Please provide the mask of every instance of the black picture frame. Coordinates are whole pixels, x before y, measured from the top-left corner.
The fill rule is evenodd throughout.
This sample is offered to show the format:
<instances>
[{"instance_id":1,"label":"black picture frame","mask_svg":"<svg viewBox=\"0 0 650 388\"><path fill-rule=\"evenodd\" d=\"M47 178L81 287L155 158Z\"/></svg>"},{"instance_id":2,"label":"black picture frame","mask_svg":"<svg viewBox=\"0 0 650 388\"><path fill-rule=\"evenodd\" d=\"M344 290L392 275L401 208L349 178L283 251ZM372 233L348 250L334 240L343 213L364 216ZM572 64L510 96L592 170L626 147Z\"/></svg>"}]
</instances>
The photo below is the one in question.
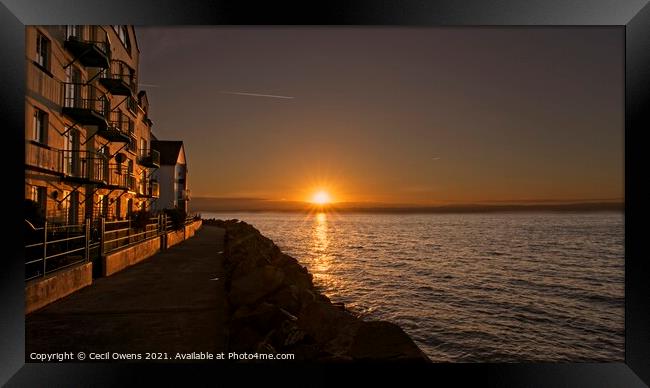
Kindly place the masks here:
<instances>
[{"instance_id":1,"label":"black picture frame","mask_svg":"<svg viewBox=\"0 0 650 388\"><path fill-rule=\"evenodd\" d=\"M540 1L503 0L391 1L328 1L319 3L308 1L285 7L275 2L251 3L247 1L229 2L201 0L84 0L1 0L0 9L0 110L6 155L17 151L17 155L5 156L4 173L10 177L4 191L9 240L2 255L0 274L0 316L0 381L10 386L57 386L114 385L128 383L148 383L152 375L168 384L187 382L187 376L205 374L211 382L224 370L237 373L246 366L228 364L224 366L199 364L185 365L79 364L25 364L24 343L24 288L21 239L11 234L10 229L21 230L21 205L23 199L24 121L24 64L24 25L57 24L212 25L357 25L467 26L621 26L625 31L625 363L586 364L582 363L506 364L434 364L416 369L436 380L445 379L453 384L478 383L482 386L544 386L641 387L650 383L650 261L644 254L647 189L642 186L646 174L640 157L644 154L643 131L650 131L650 6L646 0ZM277 370L276 365L257 365L265 371L254 375L265 377ZM387 366L380 368L372 367L374 377L381 376L393 369ZM318 373L319 378L346 379L338 374ZM369 365L336 366L350 372ZM303 366L299 371L311 373L313 366Z\"/></svg>"}]
</instances>

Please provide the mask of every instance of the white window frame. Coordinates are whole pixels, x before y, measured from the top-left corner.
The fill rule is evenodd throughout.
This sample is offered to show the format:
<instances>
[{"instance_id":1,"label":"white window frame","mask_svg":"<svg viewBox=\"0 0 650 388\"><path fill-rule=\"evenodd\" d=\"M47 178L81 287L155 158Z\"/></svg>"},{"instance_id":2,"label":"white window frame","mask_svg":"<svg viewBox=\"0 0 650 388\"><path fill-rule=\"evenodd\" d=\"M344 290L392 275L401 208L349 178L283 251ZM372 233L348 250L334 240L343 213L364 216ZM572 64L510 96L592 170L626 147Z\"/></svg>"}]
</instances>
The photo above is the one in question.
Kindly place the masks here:
<instances>
[{"instance_id":1,"label":"white window frame","mask_svg":"<svg viewBox=\"0 0 650 388\"><path fill-rule=\"evenodd\" d=\"M47 112L44 111L38 108L34 107L33 124L32 133L32 137L34 141L44 144L47 142L47 136L46 132L47 130Z\"/></svg>"},{"instance_id":2,"label":"white window frame","mask_svg":"<svg viewBox=\"0 0 650 388\"><path fill-rule=\"evenodd\" d=\"M36 47L36 61L38 65L45 69L49 71L50 59L50 53L51 43L49 39L41 32L37 32Z\"/></svg>"}]
</instances>

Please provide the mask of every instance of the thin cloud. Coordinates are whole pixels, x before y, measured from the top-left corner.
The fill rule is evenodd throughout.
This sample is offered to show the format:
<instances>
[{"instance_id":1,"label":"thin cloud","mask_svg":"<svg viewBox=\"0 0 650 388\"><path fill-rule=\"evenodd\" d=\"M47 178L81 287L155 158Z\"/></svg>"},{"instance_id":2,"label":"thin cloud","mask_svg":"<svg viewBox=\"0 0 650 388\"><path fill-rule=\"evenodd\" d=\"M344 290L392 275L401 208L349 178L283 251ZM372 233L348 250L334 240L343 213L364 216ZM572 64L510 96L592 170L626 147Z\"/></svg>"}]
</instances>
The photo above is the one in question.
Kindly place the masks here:
<instances>
[{"instance_id":1,"label":"thin cloud","mask_svg":"<svg viewBox=\"0 0 650 388\"><path fill-rule=\"evenodd\" d=\"M275 95L263 94L255 93L241 92L221 91L219 92L223 94L241 95L245 96L264 97L272 98L289 99L293 99L296 97L288 96Z\"/></svg>"}]
</instances>

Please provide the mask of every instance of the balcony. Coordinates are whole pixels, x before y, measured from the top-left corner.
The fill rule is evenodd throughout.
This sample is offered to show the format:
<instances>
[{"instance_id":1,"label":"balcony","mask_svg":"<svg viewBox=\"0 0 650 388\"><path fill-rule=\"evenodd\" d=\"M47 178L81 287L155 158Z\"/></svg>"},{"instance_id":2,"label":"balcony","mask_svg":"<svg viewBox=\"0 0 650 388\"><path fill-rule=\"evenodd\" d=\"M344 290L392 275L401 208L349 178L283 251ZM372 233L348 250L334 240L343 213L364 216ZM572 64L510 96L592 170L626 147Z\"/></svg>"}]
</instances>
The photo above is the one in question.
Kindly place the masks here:
<instances>
[{"instance_id":1,"label":"balcony","mask_svg":"<svg viewBox=\"0 0 650 388\"><path fill-rule=\"evenodd\" d=\"M63 83L63 100L62 113L66 115L78 123L84 125L97 125L100 131L106 130L108 124L107 117L110 110L110 102L106 95L94 86L81 83Z\"/></svg>"},{"instance_id":2,"label":"balcony","mask_svg":"<svg viewBox=\"0 0 650 388\"><path fill-rule=\"evenodd\" d=\"M70 52L75 58L75 60L88 67L92 67L109 68L109 61L110 49L106 32L101 28L97 26L77 26L67 31L64 44L64 48Z\"/></svg>"},{"instance_id":3,"label":"balcony","mask_svg":"<svg viewBox=\"0 0 650 388\"><path fill-rule=\"evenodd\" d=\"M160 168L160 155L159 151L151 149L140 149L139 152L138 163L143 166L150 168Z\"/></svg>"},{"instance_id":4,"label":"balcony","mask_svg":"<svg viewBox=\"0 0 650 388\"><path fill-rule=\"evenodd\" d=\"M109 68L101 72L99 81L112 95L132 96L136 88L134 80L134 71L125 62L118 60L111 60Z\"/></svg>"},{"instance_id":5,"label":"balcony","mask_svg":"<svg viewBox=\"0 0 650 388\"><path fill-rule=\"evenodd\" d=\"M127 146L127 150L135 154L137 151L137 141L134 134L132 133L130 134L129 135L129 140Z\"/></svg>"},{"instance_id":6,"label":"balcony","mask_svg":"<svg viewBox=\"0 0 650 388\"><path fill-rule=\"evenodd\" d=\"M143 198L159 198L159 194L160 190L158 181L151 179L152 180L145 181L143 185L142 183L138 192L137 196Z\"/></svg>"},{"instance_id":7,"label":"balcony","mask_svg":"<svg viewBox=\"0 0 650 388\"><path fill-rule=\"evenodd\" d=\"M111 111L109 117L108 125L103 129L99 129L98 135L112 142L129 143L131 140L131 134L133 130L133 125L130 119L124 114L119 111Z\"/></svg>"},{"instance_id":8,"label":"balcony","mask_svg":"<svg viewBox=\"0 0 650 388\"><path fill-rule=\"evenodd\" d=\"M57 174L61 174L62 170L62 157L60 150L52 148L46 145L31 141L26 141L25 158L25 163L27 167L37 170Z\"/></svg>"},{"instance_id":9,"label":"balcony","mask_svg":"<svg viewBox=\"0 0 650 388\"><path fill-rule=\"evenodd\" d=\"M116 189L128 191L135 191L136 185L136 181L135 177L133 173L128 171L127 167L122 165L115 164L111 164L107 170L107 179L104 187L110 189Z\"/></svg>"},{"instance_id":10,"label":"balcony","mask_svg":"<svg viewBox=\"0 0 650 388\"><path fill-rule=\"evenodd\" d=\"M108 164L108 160L106 156L97 152L70 150L61 150L62 156L62 169L63 179L72 182L86 184L106 184L106 172Z\"/></svg>"}]
</instances>

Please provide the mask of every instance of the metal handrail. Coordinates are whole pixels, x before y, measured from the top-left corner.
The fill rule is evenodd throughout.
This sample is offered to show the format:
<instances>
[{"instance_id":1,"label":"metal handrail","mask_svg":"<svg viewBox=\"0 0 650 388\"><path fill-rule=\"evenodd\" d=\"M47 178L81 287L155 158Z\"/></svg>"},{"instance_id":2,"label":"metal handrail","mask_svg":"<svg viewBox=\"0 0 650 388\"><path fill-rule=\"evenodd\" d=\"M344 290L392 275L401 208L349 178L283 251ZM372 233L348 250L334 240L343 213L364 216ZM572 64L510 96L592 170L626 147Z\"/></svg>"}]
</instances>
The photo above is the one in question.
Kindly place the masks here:
<instances>
[{"instance_id":1,"label":"metal handrail","mask_svg":"<svg viewBox=\"0 0 650 388\"><path fill-rule=\"evenodd\" d=\"M153 164L160 165L160 152L156 150L150 148L148 149L138 149L138 154L139 156L138 160L140 163L145 162L149 162Z\"/></svg>"},{"instance_id":2,"label":"metal handrail","mask_svg":"<svg viewBox=\"0 0 650 388\"><path fill-rule=\"evenodd\" d=\"M62 154L62 173L66 176L78 178L82 178L92 180L98 180L102 181L106 178L105 174L108 163L108 157L101 153L92 151L78 150L59 150Z\"/></svg>"},{"instance_id":3,"label":"metal handrail","mask_svg":"<svg viewBox=\"0 0 650 388\"><path fill-rule=\"evenodd\" d=\"M85 236L75 236L77 237L73 237L69 238L50 241L45 242L45 244L54 244L67 241L71 241L76 239L85 238ZM43 246L44 243L42 242L40 243L36 243L28 245L25 246L25 248L37 247L38 246Z\"/></svg>"},{"instance_id":4,"label":"metal handrail","mask_svg":"<svg viewBox=\"0 0 650 388\"><path fill-rule=\"evenodd\" d=\"M67 35L66 38L67 41L76 41L96 45L104 54L108 55L110 50L109 49L108 36L105 30L98 26L88 26L78 25L76 34L72 35Z\"/></svg>"},{"instance_id":5,"label":"metal handrail","mask_svg":"<svg viewBox=\"0 0 650 388\"><path fill-rule=\"evenodd\" d=\"M110 239L106 236L103 242L105 246L114 243L118 243L127 239L127 244L118 244L114 247L110 248L104 250L104 253L108 253L131 246L136 243L137 243L159 237L161 234L157 217L156 222L147 224L143 231L139 231L135 233L129 233L133 230L141 230L129 227L129 228L118 229L105 232L105 236L110 233L116 234L120 232L127 232L126 236L120 236Z\"/></svg>"},{"instance_id":6,"label":"metal handrail","mask_svg":"<svg viewBox=\"0 0 650 388\"><path fill-rule=\"evenodd\" d=\"M135 74L132 68L125 62L121 60L115 59L110 60L110 65L108 69L103 70L100 76L101 78L116 79L120 80L130 86L132 90L135 90L135 81L134 83Z\"/></svg>"},{"instance_id":7,"label":"metal handrail","mask_svg":"<svg viewBox=\"0 0 650 388\"><path fill-rule=\"evenodd\" d=\"M76 264L81 262L90 260L91 251L98 249L101 255L129 247L135 244L165 235L173 228L173 222L163 214L156 217L149 217L144 229L133 228L131 220L117 221L106 221L102 218L98 224L93 224L89 218L84 224L80 224L60 226L52 226L47 222L41 227L31 227L31 231L41 236L42 241L25 245L26 250L40 249L39 258L25 260L25 266L31 266L42 262L42 268L26 272L25 280L31 280ZM100 231L99 238L95 239L90 231L93 227ZM66 246L52 253L51 248L57 244L65 244ZM78 252L86 252L78 259L66 260L65 257L74 258ZM188 225L195 221L193 217L187 217L183 224ZM106 226L117 226L118 229L106 230ZM55 238L60 234L67 234L64 238ZM70 233L76 234L70 237ZM121 243L127 241L126 245ZM121 236L124 232L127 235Z\"/></svg>"},{"instance_id":8,"label":"metal handrail","mask_svg":"<svg viewBox=\"0 0 650 388\"><path fill-rule=\"evenodd\" d=\"M62 94L63 108L74 108L94 111L102 116L106 117L110 111L110 101L105 93L95 86L91 84L87 84L79 82L62 82Z\"/></svg>"},{"instance_id":9,"label":"metal handrail","mask_svg":"<svg viewBox=\"0 0 650 388\"><path fill-rule=\"evenodd\" d=\"M60 262L54 262L54 268L48 268L48 260L51 260L66 257L71 257L76 253L88 250L89 232L90 228L88 222L81 225L72 225L51 227L46 220L44 227L31 228L33 233L39 233L42 237L42 241L25 245L26 253L26 258L25 265L28 266L42 262L42 267L29 271L26 268L26 280L34 279L65 267L88 259L88 254L83 255L82 259L76 260L72 263ZM29 259L32 248L38 248L42 249L38 254L36 259ZM66 234L66 237L60 238L55 238L60 234ZM75 230L76 228L83 229L84 233ZM77 235L69 236L70 230ZM80 243L71 245L69 243L77 241ZM35 271L35 275L29 275ZM60 249L53 248L53 246L58 247ZM54 253L51 249L55 249ZM60 246L65 243L65 246Z\"/></svg>"},{"instance_id":10,"label":"metal handrail","mask_svg":"<svg viewBox=\"0 0 650 388\"><path fill-rule=\"evenodd\" d=\"M110 127L116 130L125 134L129 135L133 134L134 130L133 123L129 118L129 116L118 110L116 111L111 111L109 115L109 123Z\"/></svg>"},{"instance_id":11,"label":"metal handrail","mask_svg":"<svg viewBox=\"0 0 650 388\"><path fill-rule=\"evenodd\" d=\"M108 171L108 175L107 180L109 185L123 187L128 189L132 189L134 185L135 176L132 172L128 170L127 166L119 164L109 164Z\"/></svg>"},{"instance_id":12,"label":"metal handrail","mask_svg":"<svg viewBox=\"0 0 650 388\"><path fill-rule=\"evenodd\" d=\"M155 179L148 179L144 180L141 180L138 192L138 194L142 195L146 197L154 198L158 198L160 194L160 187L158 181Z\"/></svg>"}]
</instances>

